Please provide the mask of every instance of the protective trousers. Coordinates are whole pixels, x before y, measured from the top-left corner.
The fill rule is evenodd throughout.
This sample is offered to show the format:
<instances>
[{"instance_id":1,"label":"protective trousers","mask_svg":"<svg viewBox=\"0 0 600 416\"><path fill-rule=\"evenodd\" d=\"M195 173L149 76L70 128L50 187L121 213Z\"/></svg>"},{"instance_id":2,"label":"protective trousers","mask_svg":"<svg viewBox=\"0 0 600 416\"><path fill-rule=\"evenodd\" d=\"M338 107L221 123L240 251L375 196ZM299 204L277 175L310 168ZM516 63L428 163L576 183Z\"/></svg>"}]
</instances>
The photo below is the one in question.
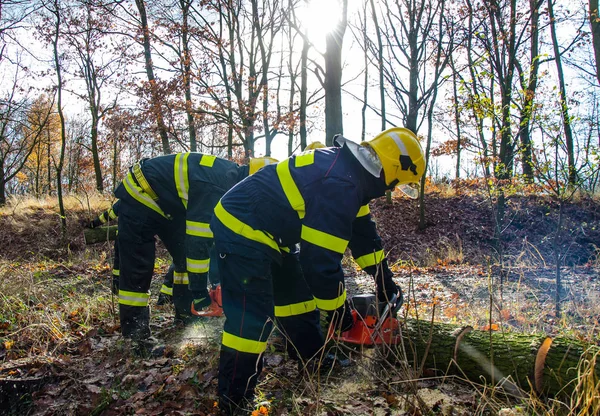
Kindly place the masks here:
<instances>
[{"instance_id":1,"label":"protective trousers","mask_svg":"<svg viewBox=\"0 0 600 416\"><path fill-rule=\"evenodd\" d=\"M286 255L280 266L264 253L253 253L252 258L232 253L223 252L217 248L219 255L219 264L224 311L226 318L220 355L218 389L221 410L228 414L244 406L245 401L252 401L257 380L262 370L262 355L265 350L275 316L280 330L290 341L290 349L302 359L310 359L322 347L324 342L319 321L319 312L316 308L314 300L302 274L297 255Z\"/></svg>"},{"instance_id":2,"label":"protective trousers","mask_svg":"<svg viewBox=\"0 0 600 416\"><path fill-rule=\"evenodd\" d=\"M151 335L149 324L149 290L154 270L155 255L155 236L158 235L173 258L175 267L174 280L179 279L183 284L173 286L173 297L177 299L180 306L176 308L176 312L188 316L192 297L187 287L187 277L184 245L185 225L184 221L168 220L143 207L138 204L122 202L118 226L120 259L119 306L122 333L125 337L137 340L143 340Z\"/></svg>"}]
</instances>

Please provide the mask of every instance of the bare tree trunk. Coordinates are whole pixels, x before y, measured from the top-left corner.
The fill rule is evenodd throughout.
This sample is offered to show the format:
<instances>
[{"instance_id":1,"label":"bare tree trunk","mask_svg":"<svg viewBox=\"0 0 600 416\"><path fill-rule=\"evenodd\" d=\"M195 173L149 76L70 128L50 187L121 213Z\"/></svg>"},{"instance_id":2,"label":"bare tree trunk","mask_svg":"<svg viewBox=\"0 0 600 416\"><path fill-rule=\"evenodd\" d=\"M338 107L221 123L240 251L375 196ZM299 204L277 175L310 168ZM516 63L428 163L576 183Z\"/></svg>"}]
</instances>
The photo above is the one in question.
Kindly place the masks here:
<instances>
[{"instance_id":1,"label":"bare tree trunk","mask_svg":"<svg viewBox=\"0 0 600 416\"><path fill-rule=\"evenodd\" d=\"M458 74L455 65L454 60L451 55L450 60L450 64L452 72L453 88L454 107L455 123L457 138L456 149L456 158L457 156L455 171L455 178L460 179L461 146L461 123L459 107L459 103L458 90L457 86L458 80L457 78Z\"/></svg>"},{"instance_id":2,"label":"bare tree trunk","mask_svg":"<svg viewBox=\"0 0 600 416\"><path fill-rule=\"evenodd\" d=\"M577 174L575 166L574 147L574 141L570 121L564 77L561 55L559 49L558 41L556 33L554 12L553 7L554 0L548 0L548 9L550 24L550 28L558 76L560 97L561 110L563 121L563 125L567 150L568 168L568 180L570 185L575 185L577 181Z\"/></svg>"},{"instance_id":3,"label":"bare tree trunk","mask_svg":"<svg viewBox=\"0 0 600 416\"><path fill-rule=\"evenodd\" d=\"M95 176L96 184L96 188L99 192L103 192L104 189L103 184L103 179L101 169L98 146L97 139L98 141L98 120L99 120L97 107L93 104L90 107L92 112L91 141L92 158L93 160Z\"/></svg>"},{"instance_id":4,"label":"bare tree trunk","mask_svg":"<svg viewBox=\"0 0 600 416\"><path fill-rule=\"evenodd\" d=\"M327 146L332 146L334 134L343 134L343 120L341 91L342 69L342 52L343 40L347 24L348 0L339 0L342 4L342 15L340 20L326 36L325 69L325 76L324 80L325 90L325 119L326 141Z\"/></svg>"},{"instance_id":5,"label":"bare tree trunk","mask_svg":"<svg viewBox=\"0 0 600 416\"><path fill-rule=\"evenodd\" d=\"M521 143L521 153L523 174L527 182L532 183L534 179L533 175L531 129L531 119L533 112L534 101L536 90L538 77L539 63L539 9L543 0L530 0L531 26L530 54L529 69L525 72L529 78L526 87L524 78L521 74L522 82L524 89L524 102L521 110L519 135Z\"/></svg>"},{"instance_id":6,"label":"bare tree trunk","mask_svg":"<svg viewBox=\"0 0 600 416\"><path fill-rule=\"evenodd\" d=\"M306 147L307 143L307 113L308 79L307 69L308 59L308 53L310 46L307 36L303 36L303 44L301 54L301 75L300 98L299 120L300 124L300 145L302 149Z\"/></svg>"},{"instance_id":7,"label":"bare tree trunk","mask_svg":"<svg viewBox=\"0 0 600 416\"><path fill-rule=\"evenodd\" d=\"M136 6L137 6L141 21L141 27L143 34L143 41L145 64L146 72L149 84L151 96L151 107L157 122L158 130L161 139L163 151L164 154L170 154L171 150L169 142L168 134L162 111L162 104L159 99L158 88L153 69L152 56L150 42L150 32L148 24L145 4L144 0L136 0Z\"/></svg>"},{"instance_id":8,"label":"bare tree trunk","mask_svg":"<svg viewBox=\"0 0 600 416\"><path fill-rule=\"evenodd\" d=\"M596 74L599 85L600 83L600 16L598 6L598 0L589 0L589 16L592 35L592 40L594 52L596 67Z\"/></svg>"},{"instance_id":9,"label":"bare tree trunk","mask_svg":"<svg viewBox=\"0 0 600 416\"><path fill-rule=\"evenodd\" d=\"M57 197L58 197L59 211L62 227L62 240L66 245L67 224L62 192L62 173L64 161L66 144L66 137L65 120L62 108L62 82L61 63L59 57L58 46L58 42L60 34L61 20L61 15L58 0L54 0L54 8L52 11L55 15L55 32L53 42L54 61L57 78L57 107L60 120L61 142L61 146L59 160L56 165Z\"/></svg>"},{"instance_id":10,"label":"bare tree trunk","mask_svg":"<svg viewBox=\"0 0 600 416\"><path fill-rule=\"evenodd\" d=\"M182 13L182 29L183 63L182 67L183 71L183 79L185 94L185 107L188 123L188 130L190 146L190 152L197 152L197 143L194 113L192 107L191 84L191 55L189 47L189 26L188 21L189 15L189 11L192 1L188 0L180 0L180 5Z\"/></svg>"},{"instance_id":11,"label":"bare tree trunk","mask_svg":"<svg viewBox=\"0 0 600 416\"><path fill-rule=\"evenodd\" d=\"M363 100L363 104L361 110L361 142L366 140L365 136L366 134L366 113L368 101L369 76L369 72L368 45L369 41L367 33L366 2L363 9L364 19L362 23L362 28L364 60L364 81Z\"/></svg>"},{"instance_id":12,"label":"bare tree trunk","mask_svg":"<svg viewBox=\"0 0 600 416\"><path fill-rule=\"evenodd\" d=\"M382 131L386 130L386 117L385 94L385 86L383 64L383 49L381 29L380 28L375 7L374 0L370 0L372 16L374 24L378 48L377 51L377 58L379 78L379 91L380 95L381 117L381 129Z\"/></svg>"}]
</instances>

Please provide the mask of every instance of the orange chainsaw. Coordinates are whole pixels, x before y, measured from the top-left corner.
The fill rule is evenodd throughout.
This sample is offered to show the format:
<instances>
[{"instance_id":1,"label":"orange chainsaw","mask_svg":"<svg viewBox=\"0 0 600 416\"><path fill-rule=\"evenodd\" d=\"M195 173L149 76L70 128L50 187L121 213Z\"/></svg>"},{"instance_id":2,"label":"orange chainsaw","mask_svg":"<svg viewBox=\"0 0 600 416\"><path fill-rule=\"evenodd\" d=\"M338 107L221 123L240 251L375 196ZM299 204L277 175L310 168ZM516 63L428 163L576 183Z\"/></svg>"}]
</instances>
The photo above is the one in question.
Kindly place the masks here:
<instances>
[{"instance_id":1,"label":"orange chainsaw","mask_svg":"<svg viewBox=\"0 0 600 416\"><path fill-rule=\"evenodd\" d=\"M222 301L221 286L220 284L210 289L209 294L212 302L208 307L199 311L196 311L192 303L191 311L193 315L207 317L218 317L223 316Z\"/></svg>"},{"instance_id":2,"label":"orange chainsaw","mask_svg":"<svg viewBox=\"0 0 600 416\"><path fill-rule=\"evenodd\" d=\"M351 312L354 320L354 324L350 330L343 332L338 335L334 335L333 338L343 342L367 346L379 344L397 344L400 340L400 324L396 317L397 313L403 302L402 295L395 294L388 303L378 302L374 294L355 295L349 300L352 308Z\"/></svg>"}]
</instances>

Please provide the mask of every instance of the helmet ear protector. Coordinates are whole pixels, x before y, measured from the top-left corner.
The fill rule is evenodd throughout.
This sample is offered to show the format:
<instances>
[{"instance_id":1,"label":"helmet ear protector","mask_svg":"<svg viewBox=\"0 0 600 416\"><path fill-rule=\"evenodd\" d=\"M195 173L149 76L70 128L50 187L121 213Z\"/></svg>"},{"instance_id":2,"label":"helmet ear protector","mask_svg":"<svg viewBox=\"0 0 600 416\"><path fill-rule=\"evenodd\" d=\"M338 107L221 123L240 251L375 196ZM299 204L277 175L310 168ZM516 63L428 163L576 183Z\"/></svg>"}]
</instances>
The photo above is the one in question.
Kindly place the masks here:
<instances>
[{"instance_id":1,"label":"helmet ear protector","mask_svg":"<svg viewBox=\"0 0 600 416\"><path fill-rule=\"evenodd\" d=\"M276 164L279 162L277 159L270 157L261 157L257 158L251 158L249 162L249 175L251 175L255 173L262 168L267 165Z\"/></svg>"}]
</instances>

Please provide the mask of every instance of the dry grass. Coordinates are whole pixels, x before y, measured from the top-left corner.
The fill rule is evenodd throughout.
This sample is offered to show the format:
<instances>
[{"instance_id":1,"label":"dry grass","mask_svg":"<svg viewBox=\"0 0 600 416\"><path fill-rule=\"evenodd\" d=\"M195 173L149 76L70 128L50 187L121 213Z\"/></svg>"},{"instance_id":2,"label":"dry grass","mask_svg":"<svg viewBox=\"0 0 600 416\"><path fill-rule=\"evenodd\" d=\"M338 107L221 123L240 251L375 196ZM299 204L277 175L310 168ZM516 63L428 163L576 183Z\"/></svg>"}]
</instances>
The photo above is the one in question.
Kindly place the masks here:
<instances>
[{"instance_id":1,"label":"dry grass","mask_svg":"<svg viewBox=\"0 0 600 416\"><path fill-rule=\"evenodd\" d=\"M106 325L115 320L114 299L111 298L108 286L110 271L105 261L85 260L81 258L72 263L58 262L43 259L30 263L18 263L0 260L0 340L4 345L8 359L24 358L39 355L54 355L62 353L71 345L75 343L94 327Z\"/></svg>"},{"instance_id":2,"label":"dry grass","mask_svg":"<svg viewBox=\"0 0 600 416\"><path fill-rule=\"evenodd\" d=\"M10 196L7 201L6 205L0 207L0 216L11 216L17 218L27 217L33 213L40 211L47 211L55 213L59 212L58 202L56 196L46 196L37 198L30 196ZM64 196L63 202L66 211L83 211L88 213L92 217L98 214L112 205L115 201L114 196L106 194L93 193L81 195L72 194Z\"/></svg>"}]
</instances>

